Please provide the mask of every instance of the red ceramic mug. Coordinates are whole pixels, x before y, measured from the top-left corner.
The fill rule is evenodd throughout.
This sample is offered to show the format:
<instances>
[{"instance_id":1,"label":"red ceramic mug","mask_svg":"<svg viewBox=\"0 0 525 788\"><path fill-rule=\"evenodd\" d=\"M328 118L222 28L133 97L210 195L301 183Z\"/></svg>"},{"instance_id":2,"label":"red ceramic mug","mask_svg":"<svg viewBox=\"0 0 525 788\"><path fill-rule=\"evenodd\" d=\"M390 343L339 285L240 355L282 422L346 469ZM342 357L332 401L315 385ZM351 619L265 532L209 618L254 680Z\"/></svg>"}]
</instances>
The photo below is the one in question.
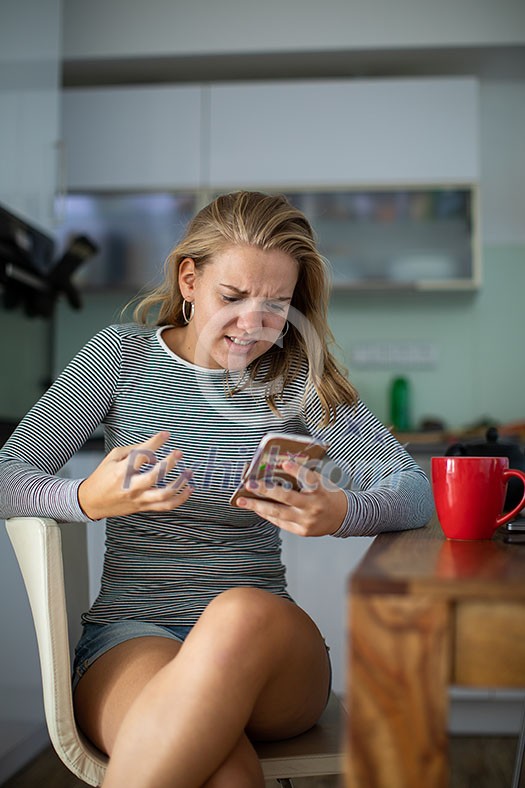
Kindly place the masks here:
<instances>
[{"instance_id":1,"label":"red ceramic mug","mask_svg":"<svg viewBox=\"0 0 525 788\"><path fill-rule=\"evenodd\" d=\"M432 482L437 515L441 526L447 538L467 540L480 539L490 539L498 527L512 520L525 505L525 472L508 468L509 462L508 457L486 457L445 456L432 458ZM502 515L508 479L514 476L520 478L524 485L522 498L518 505L509 512Z\"/></svg>"}]
</instances>

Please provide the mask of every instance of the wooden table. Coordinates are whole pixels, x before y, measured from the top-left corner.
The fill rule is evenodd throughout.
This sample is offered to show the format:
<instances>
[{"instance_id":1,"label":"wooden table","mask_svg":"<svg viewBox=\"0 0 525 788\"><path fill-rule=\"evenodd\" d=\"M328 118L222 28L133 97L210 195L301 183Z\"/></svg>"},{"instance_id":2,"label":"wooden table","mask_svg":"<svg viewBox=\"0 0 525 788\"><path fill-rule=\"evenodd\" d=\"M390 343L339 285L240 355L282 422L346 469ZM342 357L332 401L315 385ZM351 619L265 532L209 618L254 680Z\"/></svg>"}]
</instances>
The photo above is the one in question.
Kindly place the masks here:
<instances>
[{"instance_id":1,"label":"wooden table","mask_svg":"<svg viewBox=\"0 0 525 788\"><path fill-rule=\"evenodd\" d=\"M422 529L380 535L350 578L348 699L349 724L345 772L347 788L444 788L449 785L447 721L449 686L514 688L525 687L525 545L506 545L498 534L492 541L446 541L436 519Z\"/></svg>"}]
</instances>

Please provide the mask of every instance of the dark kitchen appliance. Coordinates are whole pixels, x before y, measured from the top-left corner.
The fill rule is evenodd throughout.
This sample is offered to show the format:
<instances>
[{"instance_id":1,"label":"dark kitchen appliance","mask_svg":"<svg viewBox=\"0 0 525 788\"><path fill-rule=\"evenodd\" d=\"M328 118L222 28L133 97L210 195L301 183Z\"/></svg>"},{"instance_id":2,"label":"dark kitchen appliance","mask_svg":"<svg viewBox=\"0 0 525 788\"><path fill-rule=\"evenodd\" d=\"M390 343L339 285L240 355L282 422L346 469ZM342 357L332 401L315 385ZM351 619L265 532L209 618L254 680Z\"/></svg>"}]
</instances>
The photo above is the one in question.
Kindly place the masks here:
<instances>
[{"instance_id":1,"label":"dark kitchen appliance","mask_svg":"<svg viewBox=\"0 0 525 788\"><path fill-rule=\"evenodd\" d=\"M3 304L6 309L13 309L21 305L28 316L51 317L57 298L63 294L73 308L78 309L81 305L79 294L71 279L76 270L99 250L88 237L81 235L74 236L65 252L58 261L54 261L55 242L51 237L0 205L0 285L3 291Z\"/></svg>"},{"instance_id":2,"label":"dark kitchen appliance","mask_svg":"<svg viewBox=\"0 0 525 788\"><path fill-rule=\"evenodd\" d=\"M486 441L468 442L463 443L459 442L450 445L444 454L448 456L505 456L509 458L509 467L525 471L525 454L516 443L506 442L500 442L497 427L491 427L486 431ZM510 478L504 507L504 511L509 511L519 503L522 493L522 484L518 478Z\"/></svg>"},{"instance_id":3,"label":"dark kitchen appliance","mask_svg":"<svg viewBox=\"0 0 525 788\"><path fill-rule=\"evenodd\" d=\"M46 335L46 373L41 385L46 390L53 381L56 339L55 322L55 305L60 296L65 296L71 307L77 310L81 308L81 300L77 289L72 280L72 276L80 266L98 251L98 247L85 235L74 235L59 260L54 260L55 242L52 237L15 214L0 204L0 304L8 311L21 307L29 318L43 318ZM0 422L0 426L9 428L9 423Z\"/></svg>"}]
</instances>

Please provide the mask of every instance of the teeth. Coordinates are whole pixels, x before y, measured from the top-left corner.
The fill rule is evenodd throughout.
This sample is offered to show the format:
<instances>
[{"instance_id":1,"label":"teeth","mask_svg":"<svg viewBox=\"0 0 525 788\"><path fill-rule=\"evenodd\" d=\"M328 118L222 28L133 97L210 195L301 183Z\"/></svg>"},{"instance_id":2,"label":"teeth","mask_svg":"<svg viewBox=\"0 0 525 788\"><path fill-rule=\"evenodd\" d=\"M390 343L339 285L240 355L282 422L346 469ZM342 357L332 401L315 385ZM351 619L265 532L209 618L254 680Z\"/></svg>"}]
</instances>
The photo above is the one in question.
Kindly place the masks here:
<instances>
[{"instance_id":1,"label":"teeth","mask_svg":"<svg viewBox=\"0 0 525 788\"><path fill-rule=\"evenodd\" d=\"M253 343L253 340L241 340L237 338L233 337L229 337L229 338L234 344L241 345L245 346Z\"/></svg>"}]
</instances>

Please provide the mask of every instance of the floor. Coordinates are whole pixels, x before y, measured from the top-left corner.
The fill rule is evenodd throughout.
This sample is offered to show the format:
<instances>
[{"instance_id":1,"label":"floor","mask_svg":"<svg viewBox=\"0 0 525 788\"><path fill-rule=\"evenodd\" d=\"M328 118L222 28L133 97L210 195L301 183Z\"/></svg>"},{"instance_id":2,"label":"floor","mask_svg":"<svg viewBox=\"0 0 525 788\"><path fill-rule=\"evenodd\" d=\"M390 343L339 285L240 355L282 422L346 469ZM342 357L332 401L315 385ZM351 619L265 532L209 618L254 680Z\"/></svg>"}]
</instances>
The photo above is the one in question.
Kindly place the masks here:
<instances>
[{"instance_id":1,"label":"floor","mask_svg":"<svg viewBox=\"0 0 525 788\"><path fill-rule=\"evenodd\" d=\"M454 737L451 741L451 753L452 775L450 788L511 788L516 744L516 739L512 737L494 737L490 738ZM3 788L80 788L85 784L73 776L62 764L51 749L47 749L19 773L3 784ZM294 779L294 788L342 788L343 784L339 778ZM522 769L520 788L525 788L525 769ZM267 788L277 788L277 782L268 782Z\"/></svg>"}]
</instances>

